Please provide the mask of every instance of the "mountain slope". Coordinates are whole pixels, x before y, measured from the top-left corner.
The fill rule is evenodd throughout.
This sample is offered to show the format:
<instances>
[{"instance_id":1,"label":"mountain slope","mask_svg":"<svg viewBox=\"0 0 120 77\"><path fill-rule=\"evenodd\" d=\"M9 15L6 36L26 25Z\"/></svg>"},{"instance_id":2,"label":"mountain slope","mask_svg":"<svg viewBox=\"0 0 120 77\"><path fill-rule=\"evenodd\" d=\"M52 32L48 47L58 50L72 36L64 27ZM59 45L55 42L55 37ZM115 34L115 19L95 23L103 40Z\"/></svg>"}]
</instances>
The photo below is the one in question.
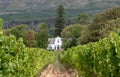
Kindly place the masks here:
<instances>
[{"instance_id":1,"label":"mountain slope","mask_svg":"<svg viewBox=\"0 0 120 77\"><path fill-rule=\"evenodd\" d=\"M92 17L95 13L99 13L105 9L108 8L115 6L120 6L120 0L0 0L0 18L3 18L5 22L5 24L4 28L8 28L9 26L13 26L19 24L24 24L22 23L26 24L31 25L31 27L41 22L45 22L49 25L53 25L55 16L56 16L56 9L59 4L65 5L64 6L66 12L66 16L68 20L68 23L70 23L70 20L75 16L81 13L88 13L90 15L91 19Z\"/></svg>"},{"instance_id":2,"label":"mountain slope","mask_svg":"<svg viewBox=\"0 0 120 77\"><path fill-rule=\"evenodd\" d=\"M18 10L16 11L21 10L37 10L35 9L40 10L46 10L51 8L52 9L56 8L56 6L60 5L58 4L63 4L66 9L81 9L96 8L106 8L114 6L119 6L120 4L120 0L1 0L0 3L0 11L14 11Z\"/></svg>"}]
</instances>

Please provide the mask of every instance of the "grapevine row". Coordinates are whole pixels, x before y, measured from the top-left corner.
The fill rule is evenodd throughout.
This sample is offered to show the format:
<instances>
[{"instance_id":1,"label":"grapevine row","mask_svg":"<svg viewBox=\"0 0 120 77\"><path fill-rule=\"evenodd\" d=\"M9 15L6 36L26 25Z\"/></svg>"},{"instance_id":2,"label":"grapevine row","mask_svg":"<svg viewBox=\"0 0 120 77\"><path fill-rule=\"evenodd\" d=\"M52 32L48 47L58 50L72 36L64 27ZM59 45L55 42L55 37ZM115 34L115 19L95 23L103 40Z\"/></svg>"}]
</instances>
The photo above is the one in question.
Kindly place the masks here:
<instances>
[{"instance_id":1,"label":"grapevine row","mask_svg":"<svg viewBox=\"0 0 120 77\"><path fill-rule=\"evenodd\" d=\"M82 45L75 47L72 48L67 50L66 52L65 50L64 57L63 55L61 61L66 64L73 67L74 68L76 68L79 72L81 74L86 77L120 77L120 36L117 34L113 33L108 37L103 39L98 41L99 42L90 43L86 45Z\"/></svg>"},{"instance_id":2,"label":"grapevine row","mask_svg":"<svg viewBox=\"0 0 120 77\"><path fill-rule=\"evenodd\" d=\"M23 45L23 40L21 38L18 40L17 41L15 37L11 35L9 36L4 36L1 32L0 37L0 77L33 77L39 75L39 74L45 66L54 61L55 57L55 54L52 52L47 51L43 49L35 48L26 48L24 44Z\"/></svg>"}]
</instances>

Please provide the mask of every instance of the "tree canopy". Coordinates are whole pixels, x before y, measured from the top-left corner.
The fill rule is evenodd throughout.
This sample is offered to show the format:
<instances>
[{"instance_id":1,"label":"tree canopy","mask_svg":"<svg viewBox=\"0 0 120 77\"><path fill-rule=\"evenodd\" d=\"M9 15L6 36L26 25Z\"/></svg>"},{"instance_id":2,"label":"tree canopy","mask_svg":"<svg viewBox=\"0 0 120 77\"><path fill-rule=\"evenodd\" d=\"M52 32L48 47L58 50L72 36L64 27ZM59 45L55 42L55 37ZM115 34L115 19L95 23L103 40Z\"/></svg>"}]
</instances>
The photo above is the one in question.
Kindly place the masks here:
<instances>
[{"instance_id":1,"label":"tree canopy","mask_svg":"<svg viewBox=\"0 0 120 77\"><path fill-rule=\"evenodd\" d=\"M93 42L97 41L102 38L107 37L110 33L114 31L115 33L119 27L119 22L120 18L119 20L120 16L120 7L116 7L114 8L108 9L103 12L99 14L96 14L94 17L93 22L89 27L88 25L87 30L86 28L82 34L81 41L84 43ZM86 40L84 39L86 36Z\"/></svg>"},{"instance_id":2,"label":"tree canopy","mask_svg":"<svg viewBox=\"0 0 120 77\"><path fill-rule=\"evenodd\" d=\"M54 23L55 27L54 36L57 37L55 36L60 36L61 31L63 30L65 23L65 10L63 6L61 5L59 5L57 11L57 15L55 21L55 25Z\"/></svg>"},{"instance_id":3,"label":"tree canopy","mask_svg":"<svg viewBox=\"0 0 120 77\"><path fill-rule=\"evenodd\" d=\"M78 24L71 24L73 25L66 26L61 33L62 38L65 38L63 39L64 43L63 41L63 46L65 49L69 48L73 46L76 46L77 45L77 41L78 39L81 35L81 33L85 27L85 26Z\"/></svg>"},{"instance_id":4,"label":"tree canopy","mask_svg":"<svg viewBox=\"0 0 120 77\"><path fill-rule=\"evenodd\" d=\"M66 26L61 33L61 37L68 38L79 38L77 37L81 36L81 32L85 26L78 24L71 24L73 25Z\"/></svg>"},{"instance_id":5,"label":"tree canopy","mask_svg":"<svg viewBox=\"0 0 120 77\"><path fill-rule=\"evenodd\" d=\"M40 23L42 24L39 24L37 33L36 34L36 38L37 46L41 48L45 48L46 50L48 43L48 28L46 24L44 23Z\"/></svg>"},{"instance_id":6,"label":"tree canopy","mask_svg":"<svg viewBox=\"0 0 120 77\"><path fill-rule=\"evenodd\" d=\"M2 29L3 25L3 21L1 17L0 20L0 35L3 34Z\"/></svg>"},{"instance_id":7,"label":"tree canopy","mask_svg":"<svg viewBox=\"0 0 120 77\"><path fill-rule=\"evenodd\" d=\"M15 35L17 39L21 37L24 39L25 37L26 39L27 29L27 25L21 24L16 26L12 28L11 27L11 32L10 30L11 34Z\"/></svg>"},{"instance_id":8,"label":"tree canopy","mask_svg":"<svg viewBox=\"0 0 120 77\"><path fill-rule=\"evenodd\" d=\"M35 47L36 46L36 42L35 33L33 30L28 30L27 32L26 39L25 43L27 47Z\"/></svg>"},{"instance_id":9,"label":"tree canopy","mask_svg":"<svg viewBox=\"0 0 120 77\"><path fill-rule=\"evenodd\" d=\"M93 19L94 23L105 23L106 21L115 19L120 18L120 7L116 7L108 9L101 13L96 14Z\"/></svg>"},{"instance_id":10,"label":"tree canopy","mask_svg":"<svg viewBox=\"0 0 120 77\"><path fill-rule=\"evenodd\" d=\"M83 25L88 25L90 22L89 15L87 13L83 13L81 14L80 14L74 17L73 19L73 23L75 23Z\"/></svg>"},{"instance_id":11,"label":"tree canopy","mask_svg":"<svg viewBox=\"0 0 120 77\"><path fill-rule=\"evenodd\" d=\"M2 18L0 18L0 32L2 30L3 22Z\"/></svg>"}]
</instances>

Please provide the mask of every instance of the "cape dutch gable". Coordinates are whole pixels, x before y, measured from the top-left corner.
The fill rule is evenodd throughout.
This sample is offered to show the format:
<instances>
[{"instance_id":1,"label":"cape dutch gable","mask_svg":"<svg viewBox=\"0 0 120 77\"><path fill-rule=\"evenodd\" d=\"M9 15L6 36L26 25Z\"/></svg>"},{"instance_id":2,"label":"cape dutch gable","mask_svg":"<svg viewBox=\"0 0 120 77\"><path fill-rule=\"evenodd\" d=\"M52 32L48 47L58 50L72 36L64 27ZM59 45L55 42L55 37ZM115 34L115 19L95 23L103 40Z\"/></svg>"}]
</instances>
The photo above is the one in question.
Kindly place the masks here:
<instances>
[{"instance_id":1,"label":"cape dutch gable","mask_svg":"<svg viewBox=\"0 0 120 77\"><path fill-rule=\"evenodd\" d=\"M50 50L61 50L62 48L61 49L62 45L62 41L61 37L57 36L56 38L49 38L48 41L49 43L47 49Z\"/></svg>"}]
</instances>

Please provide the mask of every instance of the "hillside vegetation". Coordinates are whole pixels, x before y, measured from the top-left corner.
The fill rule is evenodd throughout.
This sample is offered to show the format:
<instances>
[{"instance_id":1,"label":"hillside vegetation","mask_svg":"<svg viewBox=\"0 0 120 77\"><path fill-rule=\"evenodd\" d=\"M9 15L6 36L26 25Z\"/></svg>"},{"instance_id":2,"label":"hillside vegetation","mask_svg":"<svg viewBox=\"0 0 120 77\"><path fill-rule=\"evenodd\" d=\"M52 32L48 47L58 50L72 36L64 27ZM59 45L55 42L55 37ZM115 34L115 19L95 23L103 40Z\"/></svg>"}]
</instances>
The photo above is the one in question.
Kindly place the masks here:
<instances>
[{"instance_id":1,"label":"hillside vegetation","mask_svg":"<svg viewBox=\"0 0 120 77\"><path fill-rule=\"evenodd\" d=\"M5 24L4 28L9 28L9 25L12 25L10 26L21 24L19 23L31 24L35 25L41 22L45 22L50 25L54 23L54 17L56 16L55 11L56 13L56 7L60 4L62 4L64 7L66 11L67 22L68 21L70 21L74 16L79 14L82 13L88 13L91 17L96 13L103 11L104 9L116 6L120 6L120 1L118 0L1 0L0 3L0 17L4 19L5 20ZM35 23L36 22L38 23ZM34 23L36 24L33 24Z\"/></svg>"},{"instance_id":2,"label":"hillside vegetation","mask_svg":"<svg viewBox=\"0 0 120 77\"><path fill-rule=\"evenodd\" d=\"M49 32L48 27L46 23L42 23L35 27L34 23L32 23L34 28L33 30L30 29L30 25L28 25L28 26L24 24L18 25L12 28L6 29L2 29L4 23L3 22L2 18L0 18L0 71L0 77L36 77L40 76L47 77L73 77L75 76L70 76L72 73L78 75L86 77L120 77L120 7L116 7L109 9L108 9L101 13L94 15L93 18L92 22L89 22L89 18L88 14L82 13L84 14L77 15L74 19L74 24L68 23L72 25L67 26L63 25L61 28L61 21L63 22L64 18L60 18L65 15L61 13L65 13L62 11L58 10L61 9L65 9L60 5L58 9L56 14L59 14L56 17L57 22L58 26L54 28L54 26ZM55 37L57 36L53 35L47 34L52 31L53 31L51 34L58 31L58 32L62 39L63 46L61 50L57 53L52 51L45 50L47 47L48 42L48 38ZM24 23L25 18L21 18ZM17 19L13 18L13 20L20 21ZM32 18L31 19L31 22L35 22L32 19ZM26 16L23 13L22 17ZM11 21L12 17L8 20ZM31 13L31 17L33 17L32 13ZM9 18L10 16L12 16L7 14ZM61 75L67 75L65 76L59 76ZM61 29L62 27L62 31L59 31ZM59 48L57 43L57 48ZM44 67L48 66L49 67L45 68ZM55 71L53 70L59 70L57 71L53 72ZM6 19L7 21L7 17L5 17ZM50 14L49 11L48 14ZM69 15L72 16L72 14ZM59 42L59 40L56 41ZM71 11L72 12L73 8ZM57 51L59 50L54 50Z\"/></svg>"},{"instance_id":3,"label":"hillside vegetation","mask_svg":"<svg viewBox=\"0 0 120 77\"><path fill-rule=\"evenodd\" d=\"M110 33L112 34L108 37L98 41L99 42L95 42L84 45L80 45L76 47L71 48L66 51L65 52L62 59L63 63L67 65L68 66L76 68L79 72L79 74L81 74L85 77L120 77L120 43L119 39L120 41L120 36L118 34L112 33Z\"/></svg>"},{"instance_id":4,"label":"hillside vegetation","mask_svg":"<svg viewBox=\"0 0 120 77\"><path fill-rule=\"evenodd\" d=\"M25 10L32 10L36 9L43 10L47 9L54 8L60 4L62 4L68 9L80 9L84 8L88 9L86 8L104 8L108 7L115 6L119 5L120 1L118 0L91 0L93 1L89 0L2 0L0 3L0 9L2 10L9 11L22 10L20 11ZM90 7L85 8L87 7L85 6L89 6Z\"/></svg>"},{"instance_id":5,"label":"hillside vegetation","mask_svg":"<svg viewBox=\"0 0 120 77\"><path fill-rule=\"evenodd\" d=\"M11 35L9 36L4 36L2 32L1 25L2 27L1 19L0 22L0 77L31 77L38 76L41 71L42 71L44 67L55 60L55 53L53 52L48 52L47 50L36 48L28 48L23 44L23 40L21 38L18 40L16 40L16 37Z\"/></svg>"}]
</instances>

